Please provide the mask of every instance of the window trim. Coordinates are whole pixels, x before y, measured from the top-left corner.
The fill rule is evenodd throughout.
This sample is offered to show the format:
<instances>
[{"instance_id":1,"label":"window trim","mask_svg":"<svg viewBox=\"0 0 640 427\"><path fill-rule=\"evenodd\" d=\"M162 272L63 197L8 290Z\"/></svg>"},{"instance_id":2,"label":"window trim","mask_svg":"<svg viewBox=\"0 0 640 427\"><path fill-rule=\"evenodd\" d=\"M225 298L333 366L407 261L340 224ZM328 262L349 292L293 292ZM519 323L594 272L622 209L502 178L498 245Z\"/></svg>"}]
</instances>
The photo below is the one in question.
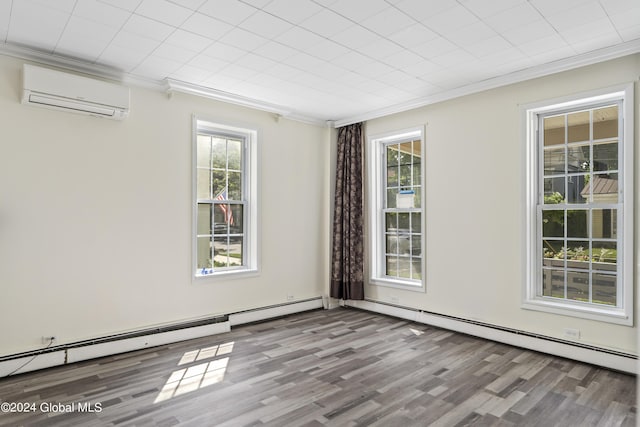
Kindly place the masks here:
<instances>
[{"instance_id":1,"label":"window trim","mask_svg":"<svg viewBox=\"0 0 640 427\"><path fill-rule=\"evenodd\" d=\"M634 167L634 84L630 83L524 105L521 108L523 139L525 146L524 160L525 164L524 219L524 275L521 308L629 326L633 326L634 292L633 258L635 236L633 211L634 207L633 193ZM617 215L622 218L623 232L619 234L618 269L622 283L618 288L622 301L618 307L599 306L592 304L559 300L553 300L537 295L537 281L542 260L537 258L539 232L537 224L539 189L539 178L541 158L537 135L540 115L554 111L567 112L578 107L587 108L591 105L608 101L613 102L622 101L621 123L622 135L618 142L618 149L621 153L619 181L619 193L621 208Z\"/></svg>"},{"instance_id":2,"label":"window trim","mask_svg":"<svg viewBox=\"0 0 640 427\"><path fill-rule=\"evenodd\" d=\"M225 123L220 121L194 115L192 119L191 163L192 181L192 230L191 234L192 244L191 276L194 283L201 283L225 279L256 276L259 272L259 205L258 182L258 130L250 127ZM204 275L198 273L197 219L198 211L197 184L197 139L198 130L204 128L213 133L244 138L245 144L242 165L244 177L243 191L246 196L243 212L244 237L245 243L243 256L244 266L217 271Z\"/></svg>"},{"instance_id":3,"label":"window trim","mask_svg":"<svg viewBox=\"0 0 640 427\"><path fill-rule=\"evenodd\" d=\"M369 228L368 233L370 241L369 248L369 284L374 285L418 292L426 292L426 284L425 270L426 262L426 236L425 205L426 201L425 180L425 130L424 125L400 130L372 135L368 136L367 151L369 194ZM382 147L395 141L400 141L405 139L419 139L421 143L422 158L421 165L421 209L421 262L422 276L420 280L404 280L387 277L382 274L382 270L384 263L384 217L382 213L384 209L384 203L386 196L383 184L384 174L382 167L384 157Z\"/></svg>"}]
</instances>

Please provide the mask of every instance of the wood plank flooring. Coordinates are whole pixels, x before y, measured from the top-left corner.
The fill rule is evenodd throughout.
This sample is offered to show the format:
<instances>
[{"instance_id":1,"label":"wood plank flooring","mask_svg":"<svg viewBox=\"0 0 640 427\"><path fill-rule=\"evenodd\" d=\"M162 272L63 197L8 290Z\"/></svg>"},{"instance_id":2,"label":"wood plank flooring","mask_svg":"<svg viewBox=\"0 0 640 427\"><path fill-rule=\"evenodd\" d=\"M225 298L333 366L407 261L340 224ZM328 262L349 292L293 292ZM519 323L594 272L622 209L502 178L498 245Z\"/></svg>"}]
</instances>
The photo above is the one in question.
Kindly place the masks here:
<instances>
[{"instance_id":1,"label":"wood plank flooring","mask_svg":"<svg viewBox=\"0 0 640 427\"><path fill-rule=\"evenodd\" d=\"M323 426L636 426L636 377L423 325L353 309L341 308L308 312L266 322L236 327L229 333L28 373L0 380L0 401L35 404L36 410L24 413L0 413L0 425L51 426Z\"/></svg>"}]
</instances>

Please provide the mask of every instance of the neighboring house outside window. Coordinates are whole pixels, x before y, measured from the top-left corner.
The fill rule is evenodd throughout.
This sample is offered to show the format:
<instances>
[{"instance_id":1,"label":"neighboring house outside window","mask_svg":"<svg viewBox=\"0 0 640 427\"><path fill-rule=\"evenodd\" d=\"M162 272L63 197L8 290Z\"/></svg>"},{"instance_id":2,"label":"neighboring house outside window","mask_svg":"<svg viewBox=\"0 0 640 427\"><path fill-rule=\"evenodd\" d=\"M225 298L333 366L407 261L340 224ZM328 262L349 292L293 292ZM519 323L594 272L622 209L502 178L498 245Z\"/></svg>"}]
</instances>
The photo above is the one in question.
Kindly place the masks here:
<instances>
[{"instance_id":1,"label":"neighboring house outside window","mask_svg":"<svg viewBox=\"0 0 640 427\"><path fill-rule=\"evenodd\" d=\"M370 176L371 252L371 282L375 284L400 287L409 289L424 290L423 272L424 268L424 227L423 223L424 201L423 193L424 185L424 145L422 128L409 130L378 137L369 138L368 150Z\"/></svg>"},{"instance_id":2,"label":"neighboring house outside window","mask_svg":"<svg viewBox=\"0 0 640 427\"><path fill-rule=\"evenodd\" d=\"M633 140L632 89L626 88L526 109L528 162L528 271L524 307L617 323L632 324L633 293L632 260L633 236Z\"/></svg>"},{"instance_id":3,"label":"neighboring house outside window","mask_svg":"<svg viewBox=\"0 0 640 427\"><path fill-rule=\"evenodd\" d=\"M255 181L255 158L256 131L232 127L195 119L194 157L195 168L195 250L194 275L198 277L255 271L257 267Z\"/></svg>"}]
</instances>

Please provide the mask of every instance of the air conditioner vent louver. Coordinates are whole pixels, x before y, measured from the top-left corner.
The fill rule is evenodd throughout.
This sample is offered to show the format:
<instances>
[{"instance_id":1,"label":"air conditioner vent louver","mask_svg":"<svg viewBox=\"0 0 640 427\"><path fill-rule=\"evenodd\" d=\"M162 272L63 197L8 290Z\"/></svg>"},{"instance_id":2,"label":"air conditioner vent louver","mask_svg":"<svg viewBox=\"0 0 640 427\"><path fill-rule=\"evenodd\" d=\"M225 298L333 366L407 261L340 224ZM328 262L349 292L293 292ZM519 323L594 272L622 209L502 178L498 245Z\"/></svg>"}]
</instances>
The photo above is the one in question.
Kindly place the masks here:
<instances>
[{"instance_id":1,"label":"air conditioner vent louver","mask_svg":"<svg viewBox=\"0 0 640 427\"><path fill-rule=\"evenodd\" d=\"M119 120L126 118L129 112L129 89L123 86L94 79L25 64L23 70L23 86L22 103L37 106Z\"/></svg>"}]
</instances>

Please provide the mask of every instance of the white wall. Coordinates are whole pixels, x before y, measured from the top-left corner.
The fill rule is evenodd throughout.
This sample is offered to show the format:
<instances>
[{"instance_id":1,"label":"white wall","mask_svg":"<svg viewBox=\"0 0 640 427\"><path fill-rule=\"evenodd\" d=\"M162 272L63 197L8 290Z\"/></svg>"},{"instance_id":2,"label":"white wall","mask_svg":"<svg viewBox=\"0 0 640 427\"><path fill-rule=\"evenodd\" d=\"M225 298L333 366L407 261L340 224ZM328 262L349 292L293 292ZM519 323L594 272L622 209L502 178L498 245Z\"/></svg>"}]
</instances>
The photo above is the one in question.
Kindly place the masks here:
<instances>
[{"instance_id":1,"label":"white wall","mask_svg":"<svg viewBox=\"0 0 640 427\"><path fill-rule=\"evenodd\" d=\"M397 298L400 305L532 332L563 339L563 328L580 329L582 343L637 354L637 328L597 322L576 318L520 309L524 266L524 145L520 109L521 105L628 82L636 81L636 169L636 194L640 184L638 169L640 151L637 147L640 111L637 80L640 67L640 54L477 94L366 122L366 134L373 135L426 124L425 144L426 178L426 294L368 285L364 294L373 300L390 302ZM640 222L636 213L635 243L637 249L640 235ZM639 260L636 249L635 260Z\"/></svg>"},{"instance_id":2,"label":"white wall","mask_svg":"<svg viewBox=\"0 0 640 427\"><path fill-rule=\"evenodd\" d=\"M132 87L131 117L120 122L20 105L22 61L0 55L0 322L3 326L0 341L0 356L40 348L42 335L57 335L61 344L136 329L285 302L288 294L297 300L324 295L327 276L329 185L327 174L329 158L329 129L282 119L278 123L271 114L178 93L170 99L161 92ZM191 137L192 113L206 119L259 129L260 171L261 272L257 277L193 283L191 277Z\"/></svg>"},{"instance_id":3,"label":"white wall","mask_svg":"<svg viewBox=\"0 0 640 427\"><path fill-rule=\"evenodd\" d=\"M146 327L285 302L287 294L298 300L325 294L329 272L330 206L332 202L335 134L331 130L284 119L277 122L271 114L178 93L170 99L161 92L132 87L132 116L119 122L20 105L20 60L0 56L0 323L5 326L0 334L0 356L40 348L42 335L58 335L60 344ZM637 354L636 327L619 326L520 309L523 274L523 149L519 105L636 80L640 69L640 54L478 94L366 122L366 132L370 135L426 124L427 209L426 294L367 285L366 297L388 302L397 297L401 305L562 338L562 329L567 327L581 330L581 342ZM258 277L194 284L191 279L191 118L194 113L205 119L258 128L260 133L261 271ZM640 98L636 84L636 147L640 128ZM636 207L636 248L640 242L640 224ZM636 173L636 189L640 188L640 173ZM636 172L640 152L636 149Z\"/></svg>"}]
</instances>

